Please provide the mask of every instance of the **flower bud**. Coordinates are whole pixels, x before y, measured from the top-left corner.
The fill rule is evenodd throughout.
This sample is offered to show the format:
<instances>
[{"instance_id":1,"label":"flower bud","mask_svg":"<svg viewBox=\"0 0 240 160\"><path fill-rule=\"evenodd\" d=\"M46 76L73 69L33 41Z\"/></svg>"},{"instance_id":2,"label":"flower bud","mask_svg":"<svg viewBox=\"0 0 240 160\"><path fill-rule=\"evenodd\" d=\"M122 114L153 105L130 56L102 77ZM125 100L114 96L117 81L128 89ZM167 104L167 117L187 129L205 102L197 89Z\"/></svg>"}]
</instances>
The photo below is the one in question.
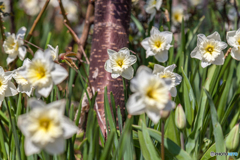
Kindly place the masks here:
<instances>
[{"instance_id":1,"label":"flower bud","mask_svg":"<svg viewBox=\"0 0 240 160\"><path fill-rule=\"evenodd\" d=\"M149 62L148 67L152 69L154 68L155 63L151 62Z\"/></svg>"},{"instance_id":2,"label":"flower bud","mask_svg":"<svg viewBox=\"0 0 240 160\"><path fill-rule=\"evenodd\" d=\"M238 147L240 139L239 134L239 124L238 124L234 126L230 132L226 139L226 146L228 150L232 151L236 149Z\"/></svg>"},{"instance_id":3,"label":"flower bud","mask_svg":"<svg viewBox=\"0 0 240 160\"><path fill-rule=\"evenodd\" d=\"M179 104L176 109L175 114L175 123L177 127L177 128L182 129L184 129L186 126L186 117L183 109L181 105L182 104Z\"/></svg>"},{"instance_id":4,"label":"flower bud","mask_svg":"<svg viewBox=\"0 0 240 160\"><path fill-rule=\"evenodd\" d=\"M170 113L170 111L165 110L161 110L160 113L161 119L165 120L169 117Z\"/></svg>"}]
</instances>

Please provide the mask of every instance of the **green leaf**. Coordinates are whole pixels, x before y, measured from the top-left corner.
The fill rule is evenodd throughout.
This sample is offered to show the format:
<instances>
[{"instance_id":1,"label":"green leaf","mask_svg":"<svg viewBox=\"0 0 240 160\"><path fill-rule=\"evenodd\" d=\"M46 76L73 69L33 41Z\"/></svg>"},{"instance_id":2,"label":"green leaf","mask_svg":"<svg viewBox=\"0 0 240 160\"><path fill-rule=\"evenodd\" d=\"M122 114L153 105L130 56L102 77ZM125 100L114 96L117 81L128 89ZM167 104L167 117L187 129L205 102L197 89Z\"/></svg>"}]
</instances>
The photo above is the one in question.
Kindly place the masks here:
<instances>
[{"instance_id":1,"label":"green leaf","mask_svg":"<svg viewBox=\"0 0 240 160\"><path fill-rule=\"evenodd\" d=\"M108 135L107 140L105 146L101 155L100 160L102 160L111 159L109 157L111 152L111 148L113 143L115 133L114 132L110 132L109 137Z\"/></svg>"},{"instance_id":2,"label":"green leaf","mask_svg":"<svg viewBox=\"0 0 240 160\"><path fill-rule=\"evenodd\" d=\"M209 100L211 115L212 122L213 128L213 132L216 144L216 151L217 153L226 152L226 148L223 134L221 126L219 122L218 121L217 110L216 112L215 106L212 99L207 90L204 89L205 92ZM217 156L217 160L226 160L226 157L224 156Z\"/></svg>"},{"instance_id":3,"label":"green leaf","mask_svg":"<svg viewBox=\"0 0 240 160\"><path fill-rule=\"evenodd\" d=\"M169 160L171 159L182 160L192 160L193 158L185 151L180 148L180 146L175 143L171 140L167 138L164 138L164 144L165 150L167 154L165 155L167 156ZM148 132L151 137L157 140L157 141L161 143L161 132L155 130L150 128L145 128ZM143 129L139 126L135 125L133 125L133 128L138 129L136 130L140 131Z\"/></svg>"}]
</instances>

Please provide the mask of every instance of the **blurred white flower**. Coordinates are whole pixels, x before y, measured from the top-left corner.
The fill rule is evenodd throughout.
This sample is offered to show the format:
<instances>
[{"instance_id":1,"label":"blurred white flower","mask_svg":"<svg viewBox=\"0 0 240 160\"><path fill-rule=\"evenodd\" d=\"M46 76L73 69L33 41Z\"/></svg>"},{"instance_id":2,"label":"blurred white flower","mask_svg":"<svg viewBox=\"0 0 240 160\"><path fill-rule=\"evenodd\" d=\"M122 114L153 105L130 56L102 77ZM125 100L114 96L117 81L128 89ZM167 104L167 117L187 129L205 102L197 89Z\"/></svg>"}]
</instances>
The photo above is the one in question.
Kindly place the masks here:
<instances>
[{"instance_id":1,"label":"blurred white flower","mask_svg":"<svg viewBox=\"0 0 240 160\"><path fill-rule=\"evenodd\" d=\"M182 80L182 77L178 74L173 72L173 71L176 67L176 65L175 64L165 67L158 64L155 64L154 66L153 73L155 76L156 74L158 78L159 77L163 79L170 78L171 80L171 86L169 88L170 92L172 97L176 97L177 93L177 91L176 86L180 84Z\"/></svg>"},{"instance_id":2,"label":"blurred white flower","mask_svg":"<svg viewBox=\"0 0 240 160\"><path fill-rule=\"evenodd\" d=\"M66 1L64 2L63 0L63 4L66 14L67 12L67 17L69 21L74 22L78 20L78 15L77 17L78 11L78 9L76 4L72 1Z\"/></svg>"},{"instance_id":3,"label":"blurred white flower","mask_svg":"<svg viewBox=\"0 0 240 160\"><path fill-rule=\"evenodd\" d=\"M34 16L39 13L41 9L44 5L46 1L42 0L20 0L19 3L20 1L20 6L22 6L25 10L28 15L33 16Z\"/></svg>"},{"instance_id":4,"label":"blurred white flower","mask_svg":"<svg viewBox=\"0 0 240 160\"><path fill-rule=\"evenodd\" d=\"M133 77L134 71L133 67L132 66L137 60L136 56L132 55L130 55L130 53L129 49L124 47L117 52L113 50L109 49L107 50L109 57L109 58L106 62L104 66L104 67L106 71L111 73L112 78L116 78L120 76L120 75L125 78L127 79L131 79Z\"/></svg>"},{"instance_id":5,"label":"blurred white flower","mask_svg":"<svg viewBox=\"0 0 240 160\"><path fill-rule=\"evenodd\" d=\"M152 27L150 34L150 37L144 39L141 43L141 45L145 48L146 52L146 57L153 56L160 62L166 62L168 58L168 51L170 47L172 47L171 43L173 34L170 32L166 31L160 32L156 27Z\"/></svg>"},{"instance_id":6,"label":"blurred white flower","mask_svg":"<svg viewBox=\"0 0 240 160\"><path fill-rule=\"evenodd\" d=\"M146 112L148 116L155 124L159 122L160 116L160 111L163 110L171 110L175 107L175 103L169 99L169 88L172 82L168 79L164 80L152 74L152 70L148 68L145 66L140 66L136 74L136 77L133 78L130 83L130 87L131 91L136 93L131 95L126 105L129 114L134 115L138 115Z\"/></svg>"},{"instance_id":7,"label":"blurred white flower","mask_svg":"<svg viewBox=\"0 0 240 160\"><path fill-rule=\"evenodd\" d=\"M231 55L234 59L239 60L240 60L240 29L236 30L238 31L231 31L227 32L227 41L230 46L232 46L231 53Z\"/></svg>"},{"instance_id":8,"label":"blurred white flower","mask_svg":"<svg viewBox=\"0 0 240 160\"><path fill-rule=\"evenodd\" d=\"M37 97L44 96L44 97L48 97L52 89L54 83L56 85L62 82L68 75L68 73L65 68L64 68L58 64L57 64L52 61L52 58L51 51L48 49L43 52L44 51L39 50L35 53L31 63L26 64L26 66L20 71L19 72L20 75L27 79L27 80L31 85L31 86L35 88L35 93Z\"/></svg>"},{"instance_id":9,"label":"blurred white flower","mask_svg":"<svg viewBox=\"0 0 240 160\"><path fill-rule=\"evenodd\" d=\"M191 57L194 58L201 60L201 66L204 68L212 64L219 65L223 65L225 59L224 58L224 54L222 50L226 48L227 46L228 45L224 42L222 42L220 36L218 32L214 32L214 33L206 37L206 36L202 34L198 34L197 42L197 46L191 53Z\"/></svg>"},{"instance_id":10,"label":"blurred white flower","mask_svg":"<svg viewBox=\"0 0 240 160\"><path fill-rule=\"evenodd\" d=\"M57 45L56 48L54 48L50 45L48 43L48 46L47 44L48 48L50 51L53 61L58 60L58 56L59 50Z\"/></svg>"},{"instance_id":11,"label":"blurred white flower","mask_svg":"<svg viewBox=\"0 0 240 160\"><path fill-rule=\"evenodd\" d=\"M17 91L22 93L26 93L30 98L30 96L32 92L33 88L29 82L28 82L26 78L24 78L21 74L20 76L19 71L22 72L20 71L25 69L23 68L30 63L31 63L31 62L28 58L24 60L23 65L24 66L20 67L14 71L13 76L13 77L18 85Z\"/></svg>"},{"instance_id":12,"label":"blurred white flower","mask_svg":"<svg viewBox=\"0 0 240 160\"><path fill-rule=\"evenodd\" d=\"M3 68L0 65L0 107L2 103L2 101L3 101L5 97L14 96L19 93L17 91L17 90L13 83L11 81L13 72L12 71L4 72Z\"/></svg>"},{"instance_id":13,"label":"blurred white flower","mask_svg":"<svg viewBox=\"0 0 240 160\"><path fill-rule=\"evenodd\" d=\"M203 1L204 0L189 0L192 6L194 6L201 5Z\"/></svg>"},{"instance_id":14,"label":"blurred white flower","mask_svg":"<svg viewBox=\"0 0 240 160\"><path fill-rule=\"evenodd\" d=\"M53 6L54 7L58 7L59 5L59 4L58 0L50 0L49 4ZM68 0L64 0L66 1Z\"/></svg>"},{"instance_id":15,"label":"blurred white flower","mask_svg":"<svg viewBox=\"0 0 240 160\"><path fill-rule=\"evenodd\" d=\"M172 15L171 17L173 25L177 26L178 25L182 23L182 19L186 19L185 18L184 8L183 5L175 5L177 6L173 6L172 9Z\"/></svg>"},{"instance_id":16,"label":"blurred white flower","mask_svg":"<svg viewBox=\"0 0 240 160\"><path fill-rule=\"evenodd\" d=\"M149 0L146 2L145 9L148 14L151 14L150 21L151 21L156 14L156 10L159 10L162 4L162 0Z\"/></svg>"},{"instance_id":17,"label":"blurred white flower","mask_svg":"<svg viewBox=\"0 0 240 160\"><path fill-rule=\"evenodd\" d=\"M6 37L6 39L3 44L3 47L6 54L10 54L9 55L7 58L7 64L8 64L14 61L17 57L18 56L22 61L25 57L27 52L26 49L25 45L24 47L24 42L23 40L25 35L26 29L25 27L21 27L18 31L16 37L14 33L12 34L8 33L10 32L5 33Z\"/></svg>"},{"instance_id":18,"label":"blurred white flower","mask_svg":"<svg viewBox=\"0 0 240 160\"><path fill-rule=\"evenodd\" d=\"M18 126L22 133L24 134L25 138L24 146L26 155L30 155L38 153L43 149L47 152L51 154L58 154L64 152L65 144L65 139L69 138L79 130L76 125L68 118L64 116L65 104L66 104L65 100L61 100L53 102L47 105L42 101L37 100L33 98L28 101L29 105L32 109L29 113L19 116L18 121Z\"/></svg>"}]
</instances>

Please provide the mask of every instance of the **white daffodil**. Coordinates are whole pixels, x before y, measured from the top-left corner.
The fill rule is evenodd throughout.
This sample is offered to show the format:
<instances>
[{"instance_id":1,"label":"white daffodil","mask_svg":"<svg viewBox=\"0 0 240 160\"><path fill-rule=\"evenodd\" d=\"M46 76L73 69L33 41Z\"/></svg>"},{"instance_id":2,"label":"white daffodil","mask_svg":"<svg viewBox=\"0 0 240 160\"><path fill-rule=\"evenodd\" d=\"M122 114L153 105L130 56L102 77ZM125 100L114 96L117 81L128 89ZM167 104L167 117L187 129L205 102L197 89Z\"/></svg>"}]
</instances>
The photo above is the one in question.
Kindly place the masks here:
<instances>
[{"instance_id":1,"label":"white daffodil","mask_svg":"<svg viewBox=\"0 0 240 160\"><path fill-rule=\"evenodd\" d=\"M50 45L48 43L48 49L50 50L53 61L58 60L58 56L59 50L57 45L56 48L54 48Z\"/></svg>"},{"instance_id":2,"label":"white daffodil","mask_svg":"<svg viewBox=\"0 0 240 160\"><path fill-rule=\"evenodd\" d=\"M78 9L77 6L74 2L70 1L69 2L64 4L64 8L67 14L67 19L68 17L69 21L74 22L78 20L78 15L77 17L78 11L77 13Z\"/></svg>"},{"instance_id":3,"label":"white daffodil","mask_svg":"<svg viewBox=\"0 0 240 160\"><path fill-rule=\"evenodd\" d=\"M168 58L168 51L170 47L172 47L171 43L173 34L170 32L166 31L160 32L156 27L152 27L150 34L150 37L144 39L141 43L141 45L145 48L146 52L146 57L153 56L160 62L166 62Z\"/></svg>"},{"instance_id":4,"label":"white daffodil","mask_svg":"<svg viewBox=\"0 0 240 160\"><path fill-rule=\"evenodd\" d=\"M230 46L232 46L231 53L231 55L234 59L239 60L240 60L240 29L236 30L238 31L231 31L227 32L227 41Z\"/></svg>"},{"instance_id":5,"label":"white daffodil","mask_svg":"<svg viewBox=\"0 0 240 160\"><path fill-rule=\"evenodd\" d=\"M172 19L171 17L173 24L174 25L176 26L182 23L182 19L185 18L184 9L182 5L175 5L177 6L173 6L172 9L172 17L171 15Z\"/></svg>"},{"instance_id":6,"label":"white daffodil","mask_svg":"<svg viewBox=\"0 0 240 160\"><path fill-rule=\"evenodd\" d=\"M11 35L8 31L6 34L6 39L3 44L3 47L6 54L10 54L9 55L7 58L7 64L11 63L13 61L17 58L17 55L22 61L25 57L27 52L26 49L25 45L24 47L24 42L23 40L25 35L26 29L25 27L21 27L18 31L16 37L14 33L12 34Z\"/></svg>"},{"instance_id":7,"label":"white daffodil","mask_svg":"<svg viewBox=\"0 0 240 160\"><path fill-rule=\"evenodd\" d=\"M18 73L20 72L25 69L23 68L30 63L31 63L31 62L28 58L24 60L23 65L24 66L20 67L14 71L13 76L13 77L17 83L18 85L17 91L22 93L26 93L30 98L30 96L32 92L33 88L29 82L28 82L26 78L25 78L21 75Z\"/></svg>"},{"instance_id":8,"label":"white daffodil","mask_svg":"<svg viewBox=\"0 0 240 160\"><path fill-rule=\"evenodd\" d=\"M28 104L32 108L30 112L26 114L19 116L18 121L18 126L24 135L25 139L24 145L26 156L38 153L43 149L47 152L51 154L58 154L64 152L65 144L65 139L69 138L79 130L76 125L68 118L64 116L65 104L66 104L65 100L61 100L53 102L47 105L42 101L37 100L33 98L29 100Z\"/></svg>"},{"instance_id":9,"label":"white daffodil","mask_svg":"<svg viewBox=\"0 0 240 160\"><path fill-rule=\"evenodd\" d=\"M163 66L156 64L154 66L153 73L155 76L156 74L158 78L159 77L163 79L169 78L170 80L171 78L171 85L169 89L172 97L176 97L177 93L177 91L176 86L180 84L182 80L182 77L178 74L173 72L173 71L176 67L176 65L174 64L166 67L166 68Z\"/></svg>"},{"instance_id":10,"label":"white daffodil","mask_svg":"<svg viewBox=\"0 0 240 160\"><path fill-rule=\"evenodd\" d=\"M25 9L26 13L31 16L34 16L39 13L41 9L44 5L44 3L47 1L42 0L38 1L40 0L21 0L19 1L21 6Z\"/></svg>"},{"instance_id":11,"label":"white daffodil","mask_svg":"<svg viewBox=\"0 0 240 160\"><path fill-rule=\"evenodd\" d=\"M13 72L12 71L4 72L3 68L0 65L0 107L2 103L2 101L3 101L5 97L14 96L19 93L17 91L17 90L13 83L11 81Z\"/></svg>"},{"instance_id":12,"label":"white daffodil","mask_svg":"<svg viewBox=\"0 0 240 160\"><path fill-rule=\"evenodd\" d=\"M220 36L218 32L214 32L214 33L206 37L206 36L202 34L198 34L197 42L197 46L191 53L191 57L194 58L201 60L201 66L204 68L212 64L219 65L223 65L225 59L224 58L224 54L222 50L226 48L227 46L228 45L224 42L222 42Z\"/></svg>"},{"instance_id":13,"label":"white daffodil","mask_svg":"<svg viewBox=\"0 0 240 160\"><path fill-rule=\"evenodd\" d=\"M136 56L132 55L130 55L130 52L128 48L122 48L117 52L113 50L109 49L107 50L109 57L109 58L106 62L104 66L104 67L106 71L111 73L112 78L116 78L120 76L120 75L125 78L127 79L131 79L133 77L134 71L133 67L132 66L137 60Z\"/></svg>"},{"instance_id":14,"label":"white daffodil","mask_svg":"<svg viewBox=\"0 0 240 160\"><path fill-rule=\"evenodd\" d=\"M140 66L136 74L136 77L133 78L130 83L130 88L132 92L136 92L132 95L131 95L126 105L127 107L128 113L132 115L138 115L146 112L148 116L155 124L159 122L160 116L160 111L163 110L171 110L175 107L175 103L170 100L169 97L169 88L171 84L171 80L170 82L169 79L164 80L152 74L152 70L144 66Z\"/></svg>"},{"instance_id":15,"label":"white daffodil","mask_svg":"<svg viewBox=\"0 0 240 160\"><path fill-rule=\"evenodd\" d=\"M192 6L196 6L202 3L204 1L202 0L190 0L190 2Z\"/></svg>"},{"instance_id":16,"label":"white daffodil","mask_svg":"<svg viewBox=\"0 0 240 160\"><path fill-rule=\"evenodd\" d=\"M34 56L31 63L26 64L26 66L18 73L22 76L31 84L31 86L35 88L35 93L38 97L42 96L47 97L50 93L54 84L56 85L62 82L68 75L68 73L65 68L64 68L58 64L54 63L52 60L51 51L48 49L44 51L44 52L40 50L37 51Z\"/></svg>"},{"instance_id":17,"label":"white daffodil","mask_svg":"<svg viewBox=\"0 0 240 160\"><path fill-rule=\"evenodd\" d=\"M151 15L150 19L151 21L156 14L156 11L159 10L162 4L162 0L149 0L146 2L145 9L148 14L152 14Z\"/></svg>"}]
</instances>

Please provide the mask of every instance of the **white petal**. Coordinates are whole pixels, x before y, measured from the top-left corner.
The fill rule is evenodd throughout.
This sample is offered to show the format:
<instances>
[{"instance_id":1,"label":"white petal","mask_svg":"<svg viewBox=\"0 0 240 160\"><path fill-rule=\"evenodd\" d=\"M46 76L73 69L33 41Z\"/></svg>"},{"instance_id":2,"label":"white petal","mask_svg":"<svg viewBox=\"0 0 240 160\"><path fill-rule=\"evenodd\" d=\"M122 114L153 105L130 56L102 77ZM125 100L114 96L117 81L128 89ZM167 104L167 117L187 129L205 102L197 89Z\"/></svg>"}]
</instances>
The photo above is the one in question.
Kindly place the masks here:
<instances>
[{"instance_id":1,"label":"white petal","mask_svg":"<svg viewBox=\"0 0 240 160\"><path fill-rule=\"evenodd\" d=\"M18 50L19 52L19 58L22 60L24 60L25 57L27 52L26 47L22 46L20 46Z\"/></svg>"},{"instance_id":2,"label":"white petal","mask_svg":"<svg viewBox=\"0 0 240 160\"><path fill-rule=\"evenodd\" d=\"M5 96L7 97L12 96L14 96L18 94L17 90L14 84L10 81L8 81L8 86L5 92Z\"/></svg>"},{"instance_id":3,"label":"white petal","mask_svg":"<svg viewBox=\"0 0 240 160\"><path fill-rule=\"evenodd\" d=\"M151 35L160 34L161 33L157 28L153 26L150 32Z\"/></svg>"},{"instance_id":4,"label":"white petal","mask_svg":"<svg viewBox=\"0 0 240 160\"><path fill-rule=\"evenodd\" d=\"M170 90L171 95L172 97L176 97L177 93L177 91L176 87L172 87Z\"/></svg>"},{"instance_id":5,"label":"white petal","mask_svg":"<svg viewBox=\"0 0 240 160\"><path fill-rule=\"evenodd\" d=\"M157 10L159 10L162 4L162 0L157 0L156 6Z\"/></svg>"},{"instance_id":6,"label":"white petal","mask_svg":"<svg viewBox=\"0 0 240 160\"><path fill-rule=\"evenodd\" d=\"M0 75L4 75L4 73L5 73L3 68L0 66Z\"/></svg>"},{"instance_id":7,"label":"white petal","mask_svg":"<svg viewBox=\"0 0 240 160\"><path fill-rule=\"evenodd\" d=\"M5 71L4 78L7 80L11 80L13 76L14 72L15 71L7 71L6 73Z\"/></svg>"},{"instance_id":8,"label":"white petal","mask_svg":"<svg viewBox=\"0 0 240 160\"><path fill-rule=\"evenodd\" d=\"M59 110L61 115L65 115L64 114L66 103L66 101L64 100L57 100L59 101L55 101L47 105L46 107L51 108L55 108Z\"/></svg>"},{"instance_id":9,"label":"white petal","mask_svg":"<svg viewBox=\"0 0 240 160\"><path fill-rule=\"evenodd\" d=\"M68 77L68 73L65 68L61 66L58 64L54 64L54 68L52 72L51 73L52 78L55 85L60 83Z\"/></svg>"},{"instance_id":10,"label":"white petal","mask_svg":"<svg viewBox=\"0 0 240 160\"><path fill-rule=\"evenodd\" d=\"M166 38L166 43L170 44L172 41L173 33L168 31L163 31L165 32L162 32L159 34Z\"/></svg>"},{"instance_id":11,"label":"white petal","mask_svg":"<svg viewBox=\"0 0 240 160\"><path fill-rule=\"evenodd\" d=\"M148 23L150 23L152 21L156 14L156 10L154 9L153 9L149 20Z\"/></svg>"},{"instance_id":12,"label":"white petal","mask_svg":"<svg viewBox=\"0 0 240 160\"><path fill-rule=\"evenodd\" d=\"M124 53L126 55L130 55L130 52L128 48L124 47L125 48L121 48L118 52L119 53Z\"/></svg>"},{"instance_id":13,"label":"white petal","mask_svg":"<svg viewBox=\"0 0 240 160\"><path fill-rule=\"evenodd\" d=\"M45 59L44 52L41 50L37 50L34 55L34 58L32 59Z\"/></svg>"},{"instance_id":14,"label":"white petal","mask_svg":"<svg viewBox=\"0 0 240 160\"><path fill-rule=\"evenodd\" d=\"M65 139L62 137L56 139L55 140L53 143L49 143L45 146L44 150L52 155L55 154L59 154L63 152L64 152L65 146Z\"/></svg>"},{"instance_id":15,"label":"white petal","mask_svg":"<svg viewBox=\"0 0 240 160\"><path fill-rule=\"evenodd\" d=\"M197 47L190 53L192 54L190 54L192 58L196 58L197 59L202 60L202 56L200 52L198 47Z\"/></svg>"},{"instance_id":16,"label":"white petal","mask_svg":"<svg viewBox=\"0 0 240 160\"><path fill-rule=\"evenodd\" d=\"M219 42L218 44L220 48L221 47L222 50L228 47L227 43L223 42Z\"/></svg>"},{"instance_id":17,"label":"white petal","mask_svg":"<svg viewBox=\"0 0 240 160\"><path fill-rule=\"evenodd\" d=\"M146 38L141 42L141 44L145 50L146 50L150 49L149 42L148 42L150 37Z\"/></svg>"},{"instance_id":18,"label":"white petal","mask_svg":"<svg viewBox=\"0 0 240 160\"><path fill-rule=\"evenodd\" d=\"M42 100L38 100L35 98L30 98L28 101L28 105L32 108L36 108L41 107L39 108L46 106L46 105Z\"/></svg>"},{"instance_id":19,"label":"white petal","mask_svg":"<svg viewBox=\"0 0 240 160\"><path fill-rule=\"evenodd\" d=\"M134 70L132 66L129 67L125 70L122 72L121 76L124 77L124 78L129 80L133 78Z\"/></svg>"},{"instance_id":20,"label":"white petal","mask_svg":"<svg viewBox=\"0 0 240 160\"><path fill-rule=\"evenodd\" d=\"M222 51L221 54L217 57L216 57L215 61L212 62L212 64L219 65L223 65L224 63L225 57L224 59L224 54Z\"/></svg>"},{"instance_id":21,"label":"white petal","mask_svg":"<svg viewBox=\"0 0 240 160\"><path fill-rule=\"evenodd\" d=\"M17 90L18 92L25 93L30 97L32 92L32 88L33 89L30 84L24 85L20 85L19 83Z\"/></svg>"},{"instance_id":22,"label":"white petal","mask_svg":"<svg viewBox=\"0 0 240 160\"><path fill-rule=\"evenodd\" d=\"M24 147L25 153L28 157L29 156L33 154L39 153L41 150L41 148L37 146L33 143L32 142L29 137L25 137Z\"/></svg>"},{"instance_id":23,"label":"white petal","mask_svg":"<svg viewBox=\"0 0 240 160\"><path fill-rule=\"evenodd\" d=\"M134 93L134 94L130 96L126 104L127 109L129 114L134 115L139 115L145 112L145 106L142 100L142 98L140 94L138 93Z\"/></svg>"},{"instance_id":24,"label":"white petal","mask_svg":"<svg viewBox=\"0 0 240 160\"><path fill-rule=\"evenodd\" d=\"M8 65L12 62L17 58L17 55L15 54L13 55L9 55L7 58L7 63Z\"/></svg>"},{"instance_id":25,"label":"white petal","mask_svg":"<svg viewBox=\"0 0 240 160\"><path fill-rule=\"evenodd\" d=\"M170 99L163 110L168 111L170 111L175 108L176 105L175 102L171 101Z\"/></svg>"},{"instance_id":26,"label":"white petal","mask_svg":"<svg viewBox=\"0 0 240 160\"><path fill-rule=\"evenodd\" d=\"M28 114L22 114L24 115L20 115L18 118L17 125L18 127L26 138L25 139L30 135L29 130L27 128L29 124L28 118Z\"/></svg>"},{"instance_id":27,"label":"white petal","mask_svg":"<svg viewBox=\"0 0 240 160\"><path fill-rule=\"evenodd\" d=\"M107 54L108 52L109 57L115 53L118 53L116 51L109 49L107 49Z\"/></svg>"},{"instance_id":28,"label":"white petal","mask_svg":"<svg viewBox=\"0 0 240 160\"><path fill-rule=\"evenodd\" d=\"M120 75L121 74L113 73L111 75L112 79L113 77L114 79L119 77Z\"/></svg>"},{"instance_id":29,"label":"white petal","mask_svg":"<svg viewBox=\"0 0 240 160\"><path fill-rule=\"evenodd\" d=\"M155 74L160 73L164 71L165 67L158 64L156 64L154 65L153 74Z\"/></svg>"},{"instance_id":30,"label":"white petal","mask_svg":"<svg viewBox=\"0 0 240 160\"><path fill-rule=\"evenodd\" d=\"M124 62L125 64L126 62L128 66L129 64L129 66L134 64L135 62L136 64L137 58L137 57L133 55L132 55L128 56L128 57Z\"/></svg>"},{"instance_id":31,"label":"white petal","mask_svg":"<svg viewBox=\"0 0 240 160\"><path fill-rule=\"evenodd\" d=\"M152 6L148 6L150 7L146 7L146 12L150 14L152 14L155 10L156 9Z\"/></svg>"},{"instance_id":32,"label":"white petal","mask_svg":"<svg viewBox=\"0 0 240 160\"><path fill-rule=\"evenodd\" d=\"M24 39L25 34L27 29L25 27L21 27L18 31L16 37L19 38Z\"/></svg>"},{"instance_id":33,"label":"white petal","mask_svg":"<svg viewBox=\"0 0 240 160\"><path fill-rule=\"evenodd\" d=\"M156 54L155 57L159 62L166 62L168 59L168 52L169 51L165 50L161 52Z\"/></svg>"},{"instance_id":34,"label":"white petal","mask_svg":"<svg viewBox=\"0 0 240 160\"><path fill-rule=\"evenodd\" d=\"M197 40L197 46L201 46L199 45L206 40L207 40L206 36L203 34L198 34L197 37L198 37Z\"/></svg>"},{"instance_id":35,"label":"white petal","mask_svg":"<svg viewBox=\"0 0 240 160\"><path fill-rule=\"evenodd\" d=\"M153 122L155 124L157 124L159 122L160 118L160 110L154 109L148 109L146 112L148 116Z\"/></svg>"},{"instance_id":36,"label":"white petal","mask_svg":"<svg viewBox=\"0 0 240 160\"><path fill-rule=\"evenodd\" d=\"M4 95L0 95L0 107L5 97Z\"/></svg>"},{"instance_id":37,"label":"white petal","mask_svg":"<svg viewBox=\"0 0 240 160\"><path fill-rule=\"evenodd\" d=\"M173 71L176 67L176 65L174 64L169 66L168 66L164 69L167 71L173 72Z\"/></svg>"},{"instance_id":38,"label":"white petal","mask_svg":"<svg viewBox=\"0 0 240 160\"><path fill-rule=\"evenodd\" d=\"M110 60L109 58L105 63L104 67L106 71L112 73L111 65Z\"/></svg>"},{"instance_id":39,"label":"white petal","mask_svg":"<svg viewBox=\"0 0 240 160\"><path fill-rule=\"evenodd\" d=\"M202 67L204 68L210 65L211 65L211 63L204 61L202 61L201 64Z\"/></svg>"},{"instance_id":40,"label":"white petal","mask_svg":"<svg viewBox=\"0 0 240 160\"><path fill-rule=\"evenodd\" d=\"M175 85L179 85L180 84L182 80L182 76L176 73L174 73L175 77L176 77L175 81Z\"/></svg>"},{"instance_id":41,"label":"white petal","mask_svg":"<svg viewBox=\"0 0 240 160\"><path fill-rule=\"evenodd\" d=\"M230 41L230 37L233 37L236 33L236 31L228 31L226 37L228 44L232 46L234 44L232 43L234 42Z\"/></svg>"},{"instance_id":42,"label":"white petal","mask_svg":"<svg viewBox=\"0 0 240 160\"><path fill-rule=\"evenodd\" d=\"M45 97L46 98L47 98L52 90L53 85L52 82L50 82L45 85L47 86L43 86L42 88L37 88L36 90L38 93L39 94Z\"/></svg>"},{"instance_id":43,"label":"white petal","mask_svg":"<svg viewBox=\"0 0 240 160\"><path fill-rule=\"evenodd\" d=\"M215 31L214 33L206 37L209 39L213 39L219 41L221 41L221 38L218 32Z\"/></svg>"},{"instance_id":44,"label":"white petal","mask_svg":"<svg viewBox=\"0 0 240 160\"><path fill-rule=\"evenodd\" d=\"M146 52L146 58L148 58L150 56L155 56L156 54L155 53L150 50L152 49L148 49Z\"/></svg>"},{"instance_id":45,"label":"white petal","mask_svg":"<svg viewBox=\"0 0 240 160\"><path fill-rule=\"evenodd\" d=\"M61 123L64 130L64 135L63 135L65 139L67 139L71 137L75 134L76 134L79 129L78 128L71 120L70 122L70 119L66 117L63 117L63 119L62 123Z\"/></svg>"},{"instance_id":46,"label":"white petal","mask_svg":"<svg viewBox=\"0 0 240 160\"><path fill-rule=\"evenodd\" d=\"M23 61L23 66L28 66L31 62L31 60L27 58Z\"/></svg>"},{"instance_id":47,"label":"white petal","mask_svg":"<svg viewBox=\"0 0 240 160\"><path fill-rule=\"evenodd\" d=\"M240 50L237 48L232 48L231 53L231 55L234 59L239 60L240 60Z\"/></svg>"}]
</instances>

